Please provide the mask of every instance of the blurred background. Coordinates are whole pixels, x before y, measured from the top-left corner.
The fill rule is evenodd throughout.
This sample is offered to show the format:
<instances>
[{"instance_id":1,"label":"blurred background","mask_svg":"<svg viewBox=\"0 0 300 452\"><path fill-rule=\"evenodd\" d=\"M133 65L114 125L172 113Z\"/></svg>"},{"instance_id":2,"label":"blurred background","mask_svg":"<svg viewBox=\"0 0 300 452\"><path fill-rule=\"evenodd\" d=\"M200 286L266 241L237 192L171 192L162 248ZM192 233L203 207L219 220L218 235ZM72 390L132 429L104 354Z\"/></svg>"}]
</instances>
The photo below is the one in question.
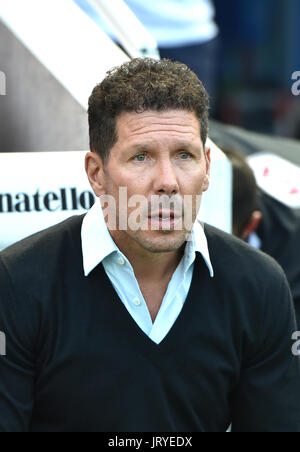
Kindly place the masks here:
<instances>
[{"instance_id":1,"label":"blurred background","mask_svg":"<svg viewBox=\"0 0 300 452\"><path fill-rule=\"evenodd\" d=\"M251 130L263 133L278 135L300 139L300 99L292 95L292 74L300 69L300 0L207 0L154 0L147 2L140 0L124 0L127 4L157 40L161 57L166 57L183 61L195 70L203 81L212 97L212 117L224 123L236 125ZM105 21L91 6L87 0L74 0L102 28L113 37L113 32Z\"/></svg>"},{"instance_id":2,"label":"blurred background","mask_svg":"<svg viewBox=\"0 0 300 452\"><path fill-rule=\"evenodd\" d=\"M214 0L216 11L216 18L220 31L220 75L218 89L216 116L221 121L241 126L251 130L296 138L300 139L300 98L292 95L291 90L292 83L291 78L293 73L300 70L300 0Z\"/></svg>"}]
</instances>

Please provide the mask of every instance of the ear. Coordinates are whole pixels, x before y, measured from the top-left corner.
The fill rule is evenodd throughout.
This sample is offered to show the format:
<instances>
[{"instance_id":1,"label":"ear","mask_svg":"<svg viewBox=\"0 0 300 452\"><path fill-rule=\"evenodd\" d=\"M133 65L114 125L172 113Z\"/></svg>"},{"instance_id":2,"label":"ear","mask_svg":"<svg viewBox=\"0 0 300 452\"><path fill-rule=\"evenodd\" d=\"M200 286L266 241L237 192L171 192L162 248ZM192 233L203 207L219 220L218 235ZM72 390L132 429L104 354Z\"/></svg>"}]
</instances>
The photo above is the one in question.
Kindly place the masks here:
<instances>
[{"instance_id":1,"label":"ear","mask_svg":"<svg viewBox=\"0 0 300 452\"><path fill-rule=\"evenodd\" d=\"M210 147L206 146L205 147L205 151L206 169L206 173L203 184L203 192L207 191L209 187L210 181L210 175L211 157L211 152Z\"/></svg>"},{"instance_id":2,"label":"ear","mask_svg":"<svg viewBox=\"0 0 300 452\"><path fill-rule=\"evenodd\" d=\"M254 211L252 214L250 221L244 230L241 238L244 240L247 240L251 233L255 232L258 228L262 220L262 213L259 211Z\"/></svg>"},{"instance_id":3,"label":"ear","mask_svg":"<svg viewBox=\"0 0 300 452\"><path fill-rule=\"evenodd\" d=\"M96 152L87 152L85 159L85 169L91 186L96 196L99 197L105 193L105 176L102 159Z\"/></svg>"}]
</instances>

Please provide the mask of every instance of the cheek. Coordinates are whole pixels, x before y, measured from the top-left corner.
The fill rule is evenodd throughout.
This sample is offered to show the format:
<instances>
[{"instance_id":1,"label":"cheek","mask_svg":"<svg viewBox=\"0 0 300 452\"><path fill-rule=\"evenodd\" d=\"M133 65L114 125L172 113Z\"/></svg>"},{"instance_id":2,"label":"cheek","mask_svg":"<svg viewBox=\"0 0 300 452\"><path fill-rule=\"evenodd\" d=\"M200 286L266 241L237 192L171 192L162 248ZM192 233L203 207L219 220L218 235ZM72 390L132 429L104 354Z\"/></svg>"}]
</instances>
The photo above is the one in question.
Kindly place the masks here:
<instances>
[{"instance_id":1,"label":"cheek","mask_svg":"<svg viewBox=\"0 0 300 452\"><path fill-rule=\"evenodd\" d=\"M141 174L137 175L130 172L129 174L124 172L124 173L119 175L117 182L119 187L126 187L127 192L129 197L136 195L143 195L147 197L147 191L149 184L149 179L146 174Z\"/></svg>"},{"instance_id":2,"label":"cheek","mask_svg":"<svg viewBox=\"0 0 300 452\"><path fill-rule=\"evenodd\" d=\"M200 181L201 191L206 191L208 187L209 181L209 174L207 172L206 165L201 172Z\"/></svg>"},{"instance_id":3,"label":"cheek","mask_svg":"<svg viewBox=\"0 0 300 452\"><path fill-rule=\"evenodd\" d=\"M201 191L204 192L208 190L209 186L209 176L207 175L205 175L203 179L202 185L201 187Z\"/></svg>"},{"instance_id":4,"label":"cheek","mask_svg":"<svg viewBox=\"0 0 300 452\"><path fill-rule=\"evenodd\" d=\"M207 182L208 178L207 179L206 173L204 169L201 170L196 172L192 172L186 175L181 180L181 189L183 193L190 194L202 194L203 190L206 189Z\"/></svg>"},{"instance_id":5,"label":"cheek","mask_svg":"<svg viewBox=\"0 0 300 452\"><path fill-rule=\"evenodd\" d=\"M127 217L133 211L140 207L143 212L148 209L147 204L147 177L141 175L137 176L124 171L115 171L110 173L110 177L107 181L106 190L107 194L112 195L114 198L116 203L117 213L122 212L127 212ZM143 203L138 200L139 194L142 198Z\"/></svg>"},{"instance_id":6,"label":"cheek","mask_svg":"<svg viewBox=\"0 0 300 452\"><path fill-rule=\"evenodd\" d=\"M112 160L108 168L108 172L112 187L113 185L115 188L122 187L127 187L128 191L134 194L139 193L139 188L145 187L147 175L144 171L137 174L125 165L121 164L117 161Z\"/></svg>"},{"instance_id":7,"label":"cheek","mask_svg":"<svg viewBox=\"0 0 300 452\"><path fill-rule=\"evenodd\" d=\"M108 164L106 175L106 185L107 193L113 195L118 199L119 188L124 187L126 187L126 179L116 165L114 165L112 161L109 166Z\"/></svg>"}]
</instances>

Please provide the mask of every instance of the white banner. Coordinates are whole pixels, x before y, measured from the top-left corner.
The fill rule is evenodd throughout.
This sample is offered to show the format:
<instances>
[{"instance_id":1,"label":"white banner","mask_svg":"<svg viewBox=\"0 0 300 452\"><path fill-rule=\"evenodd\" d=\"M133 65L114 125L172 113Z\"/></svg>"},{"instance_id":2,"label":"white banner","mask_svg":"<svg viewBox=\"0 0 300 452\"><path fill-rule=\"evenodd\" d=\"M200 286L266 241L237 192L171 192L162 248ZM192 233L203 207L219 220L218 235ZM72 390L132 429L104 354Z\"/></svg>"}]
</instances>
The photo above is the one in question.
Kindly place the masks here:
<instances>
[{"instance_id":1,"label":"white banner","mask_svg":"<svg viewBox=\"0 0 300 452\"><path fill-rule=\"evenodd\" d=\"M63 152L45 153L0 153L0 250L25 237L55 224L73 215L85 213L93 204L95 199L84 170L84 158L85 152Z\"/></svg>"},{"instance_id":2,"label":"white banner","mask_svg":"<svg viewBox=\"0 0 300 452\"><path fill-rule=\"evenodd\" d=\"M248 158L248 162L254 172L258 185L262 190L282 203L292 208L299 209L300 207L300 168L288 161L274 154L266 153L253 154Z\"/></svg>"}]
</instances>

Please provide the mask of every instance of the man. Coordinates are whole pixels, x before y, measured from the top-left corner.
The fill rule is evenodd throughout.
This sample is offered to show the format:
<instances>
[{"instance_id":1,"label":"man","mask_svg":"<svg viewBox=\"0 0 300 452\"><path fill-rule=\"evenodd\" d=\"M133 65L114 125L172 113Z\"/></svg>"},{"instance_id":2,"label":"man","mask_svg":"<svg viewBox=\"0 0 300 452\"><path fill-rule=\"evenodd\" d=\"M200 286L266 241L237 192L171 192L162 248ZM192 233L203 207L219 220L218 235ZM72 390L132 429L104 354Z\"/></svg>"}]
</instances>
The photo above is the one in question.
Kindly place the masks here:
<instances>
[{"instance_id":1,"label":"man","mask_svg":"<svg viewBox=\"0 0 300 452\"><path fill-rule=\"evenodd\" d=\"M251 245L260 249L271 256L281 265L285 272L290 285L294 301L298 326L300 326L300 268L299 264L300 244L300 214L299 210L294 210L283 204L260 190L257 186L254 174L243 155L235 150L225 149L224 152L230 160L232 164L234 177L233 216L233 231L236 236L246 241Z\"/></svg>"},{"instance_id":2,"label":"man","mask_svg":"<svg viewBox=\"0 0 300 452\"><path fill-rule=\"evenodd\" d=\"M6 334L7 352L0 362L0 431L212 432L225 431L231 422L233 431L300 431L300 393L298 359L292 352L293 342L291 338L296 328L290 293L284 274L273 260L230 236L196 221L200 198L209 186L210 150L205 146L208 126L208 96L197 76L184 65L167 60L137 59L111 71L102 83L94 89L89 102L90 152L86 157L86 171L95 194L100 199L85 217L77 216L6 249L0 256L0 330Z\"/></svg>"}]
</instances>

